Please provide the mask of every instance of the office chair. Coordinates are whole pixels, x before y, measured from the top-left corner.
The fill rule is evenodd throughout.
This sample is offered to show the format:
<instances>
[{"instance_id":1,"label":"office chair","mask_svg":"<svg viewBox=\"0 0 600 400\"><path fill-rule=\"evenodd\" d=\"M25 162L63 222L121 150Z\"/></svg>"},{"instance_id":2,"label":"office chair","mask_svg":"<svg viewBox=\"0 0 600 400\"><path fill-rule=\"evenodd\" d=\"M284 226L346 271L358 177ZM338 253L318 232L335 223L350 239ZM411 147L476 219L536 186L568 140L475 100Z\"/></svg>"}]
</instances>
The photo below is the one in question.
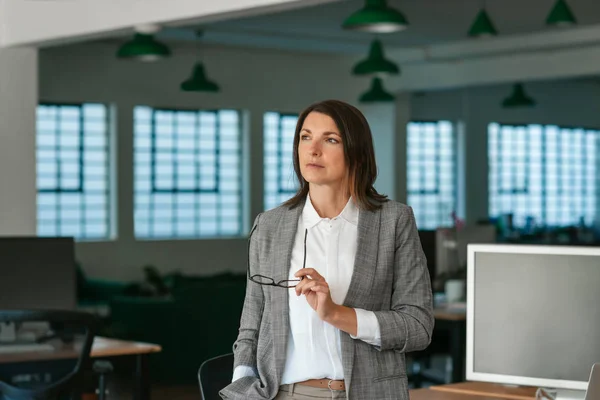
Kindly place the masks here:
<instances>
[{"instance_id":1,"label":"office chair","mask_svg":"<svg viewBox=\"0 0 600 400\"><path fill-rule=\"evenodd\" d=\"M85 312L42 310L0 310L0 323L11 323L15 325L17 334L14 341L0 343L0 400L38 400L73 399L80 395L83 369L88 363L94 336L98 325L96 316Z\"/></svg>"},{"instance_id":2,"label":"office chair","mask_svg":"<svg viewBox=\"0 0 600 400\"><path fill-rule=\"evenodd\" d=\"M231 383L233 372L233 362L234 364L233 352L206 360L201 365L198 376L199 376L200 389L203 400L220 400L219 391L226 386Z\"/></svg>"},{"instance_id":3,"label":"office chair","mask_svg":"<svg viewBox=\"0 0 600 400\"><path fill-rule=\"evenodd\" d=\"M108 392L106 382L106 376L114 371L114 368L111 362L106 360L98 360L93 363L92 369L96 375L97 374L99 378L99 381L97 393L97 400L106 400Z\"/></svg>"}]
</instances>

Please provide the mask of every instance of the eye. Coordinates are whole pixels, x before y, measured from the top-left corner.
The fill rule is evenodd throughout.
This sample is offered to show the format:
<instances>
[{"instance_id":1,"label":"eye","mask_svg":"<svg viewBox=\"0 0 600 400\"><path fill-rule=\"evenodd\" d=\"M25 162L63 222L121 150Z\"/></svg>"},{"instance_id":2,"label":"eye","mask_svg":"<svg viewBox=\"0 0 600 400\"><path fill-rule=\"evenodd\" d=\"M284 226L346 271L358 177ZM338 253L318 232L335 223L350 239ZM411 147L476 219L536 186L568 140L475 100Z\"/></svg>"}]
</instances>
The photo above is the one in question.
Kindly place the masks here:
<instances>
[{"instance_id":1,"label":"eye","mask_svg":"<svg viewBox=\"0 0 600 400\"><path fill-rule=\"evenodd\" d=\"M304 135L301 135L300 139L302 140L306 140L310 139L310 136L306 134L302 134Z\"/></svg>"},{"instance_id":2,"label":"eye","mask_svg":"<svg viewBox=\"0 0 600 400\"><path fill-rule=\"evenodd\" d=\"M340 141L334 138L331 137L327 139L328 142L334 144L338 144L339 142Z\"/></svg>"}]
</instances>

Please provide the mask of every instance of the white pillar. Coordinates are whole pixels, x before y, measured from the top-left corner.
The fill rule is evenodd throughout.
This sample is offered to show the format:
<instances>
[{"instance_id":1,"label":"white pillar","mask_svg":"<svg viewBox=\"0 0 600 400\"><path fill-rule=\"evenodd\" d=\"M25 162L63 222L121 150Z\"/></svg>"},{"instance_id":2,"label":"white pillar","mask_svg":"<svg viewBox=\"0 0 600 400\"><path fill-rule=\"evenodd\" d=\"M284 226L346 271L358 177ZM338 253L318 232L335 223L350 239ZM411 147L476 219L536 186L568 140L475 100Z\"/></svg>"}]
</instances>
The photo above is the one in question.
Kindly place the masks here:
<instances>
[{"instance_id":1,"label":"white pillar","mask_svg":"<svg viewBox=\"0 0 600 400\"><path fill-rule=\"evenodd\" d=\"M383 103L379 104L360 105L361 110L367 119L370 126L373 138L378 172L374 187L379 193L387 195L391 198L395 198L395 179L396 169L395 138L396 134L395 117L395 107L394 103Z\"/></svg>"},{"instance_id":2,"label":"white pillar","mask_svg":"<svg viewBox=\"0 0 600 400\"><path fill-rule=\"evenodd\" d=\"M122 101L110 107L113 124L110 130L112 150L110 157L111 183L116 190L111 191L112 197L110 202L114 218L113 228L121 243L130 243L135 241L134 221L135 215L134 172L134 133L134 104Z\"/></svg>"},{"instance_id":3,"label":"white pillar","mask_svg":"<svg viewBox=\"0 0 600 400\"><path fill-rule=\"evenodd\" d=\"M244 180L247 184L243 198L249 200L249 204L245 205L244 210L248 224L250 230L255 218L258 214L264 211L264 135L263 116L266 111L259 108L253 108L248 114L245 126L250 128L245 133L243 142L244 146L244 162L246 175Z\"/></svg>"},{"instance_id":4,"label":"white pillar","mask_svg":"<svg viewBox=\"0 0 600 400\"><path fill-rule=\"evenodd\" d=\"M464 95L463 112L465 125L464 126L464 145L463 149L464 153L464 198L465 218L467 224L475 224L478 220L488 218L489 191L488 186L488 138L487 127L489 122L486 114L480 110L469 95L469 91L467 88Z\"/></svg>"},{"instance_id":5,"label":"white pillar","mask_svg":"<svg viewBox=\"0 0 600 400\"><path fill-rule=\"evenodd\" d=\"M36 182L36 109L38 101L38 51L33 48L0 48L0 235L36 235L36 199L37 195Z\"/></svg>"},{"instance_id":6,"label":"white pillar","mask_svg":"<svg viewBox=\"0 0 600 400\"><path fill-rule=\"evenodd\" d=\"M408 135L407 130L412 117L411 102L411 93L405 92L396 95L396 141L395 145L396 161L394 166L396 176L395 180L396 184L395 189L395 200L405 204L407 203L407 139Z\"/></svg>"},{"instance_id":7,"label":"white pillar","mask_svg":"<svg viewBox=\"0 0 600 400\"><path fill-rule=\"evenodd\" d=\"M466 197L467 191L466 182L467 168L466 159L467 137L467 128L464 119L454 120L456 130L454 147L456 164L455 169L456 176L455 180L456 186L456 202L455 209L458 217L464 220L466 219Z\"/></svg>"},{"instance_id":8,"label":"white pillar","mask_svg":"<svg viewBox=\"0 0 600 400\"><path fill-rule=\"evenodd\" d=\"M590 223L592 223L595 229L600 229L600 137L597 137L595 141L595 155L596 159L595 170L595 213L594 220Z\"/></svg>"}]
</instances>

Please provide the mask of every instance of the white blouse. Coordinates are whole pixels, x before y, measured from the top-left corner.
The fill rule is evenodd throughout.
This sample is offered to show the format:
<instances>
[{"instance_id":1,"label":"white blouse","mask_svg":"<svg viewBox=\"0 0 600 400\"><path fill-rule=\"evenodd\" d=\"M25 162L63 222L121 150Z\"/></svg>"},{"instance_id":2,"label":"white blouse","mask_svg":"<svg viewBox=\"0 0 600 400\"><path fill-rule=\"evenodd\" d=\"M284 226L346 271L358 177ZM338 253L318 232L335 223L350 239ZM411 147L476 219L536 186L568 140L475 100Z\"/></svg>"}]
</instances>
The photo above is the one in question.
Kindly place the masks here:
<instances>
[{"instance_id":1,"label":"white blouse","mask_svg":"<svg viewBox=\"0 0 600 400\"><path fill-rule=\"evenodd\" d=\"M319 217L308 196L299 221L292 252L289 279L298 279L293 275L303 266L305 233L307 229L306 244L306 268L314 268L323 276L329 285L331 296L334 303L342 305L347 294L352 276L357 245L359 211L351 198L339 216L331 219ZM294 289L290 289L288 298L290 318L290 326L285 366L281 384L288 384L313 379L329 378L338 380L344 378L341 354L340 330L319 319L318 315L308 304L304 296L297 296ZM381 342L379 324L373 312L355 308L357 319L357 336L350 336L378 347ZM233 381L247 375L257 375L256 371L247 366L239 366L234 370Z\"/></svg>"}]
</instances>

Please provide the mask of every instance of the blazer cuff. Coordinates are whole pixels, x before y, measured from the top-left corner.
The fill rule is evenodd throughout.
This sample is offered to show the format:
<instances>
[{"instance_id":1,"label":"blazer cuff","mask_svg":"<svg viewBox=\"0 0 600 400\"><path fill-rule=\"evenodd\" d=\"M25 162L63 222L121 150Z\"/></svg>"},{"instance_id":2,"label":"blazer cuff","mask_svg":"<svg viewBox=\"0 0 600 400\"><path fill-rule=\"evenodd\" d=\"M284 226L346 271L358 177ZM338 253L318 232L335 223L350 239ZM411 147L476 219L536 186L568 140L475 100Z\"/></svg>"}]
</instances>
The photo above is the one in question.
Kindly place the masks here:
<instances>
[{"instance_id":1,"label":"blazer cuff","mask_svg":"<svg viewBox=\"0 0 600 400\"><path fill-rule=\"evenodd\" d=\"M374 312L356 308L355 309L357 320L357 336L349 335L354 339L364 340L365 342L378 347L381 345L381 335L379 323Z\"/></svg>"},{"instance_id":2,"label":"blazer cuff","mask_svg":"<svg viewBox=\"0 0 600 400\"><path fill-rule=\"evenodd\" d=\"M254 368L249 366L244 365L240 365L235 368L233 373L232 382L234 382L240 378L248 376L257 377L258 375Z\"/></svg>"}]
</instances>

